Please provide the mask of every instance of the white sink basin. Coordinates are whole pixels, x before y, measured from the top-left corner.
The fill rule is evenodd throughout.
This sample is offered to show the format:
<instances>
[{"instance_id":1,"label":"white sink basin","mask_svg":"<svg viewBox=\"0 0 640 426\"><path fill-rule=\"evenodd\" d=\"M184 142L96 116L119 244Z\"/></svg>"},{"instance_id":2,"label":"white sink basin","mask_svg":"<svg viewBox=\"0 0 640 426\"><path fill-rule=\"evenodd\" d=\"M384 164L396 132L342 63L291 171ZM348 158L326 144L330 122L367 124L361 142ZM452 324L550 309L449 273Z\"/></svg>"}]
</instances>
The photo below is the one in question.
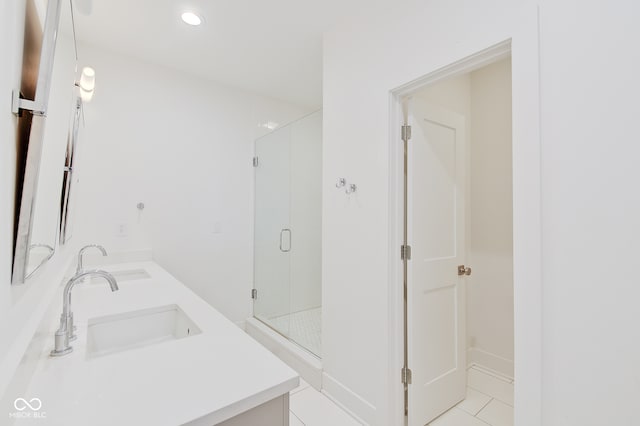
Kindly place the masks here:
<instances>
[{"instance_id":1,"label":"white sink basin","mask_svg":"<svg viewBox=\"0 0 640 426\"><path fill-rule=\"evenodd\" d=\"M89 319L87 334L87 356L92 358L118 352L124 351L188 337L201 333L200 329L184 312L178 305L168 305L160 307Z\"/></svg>"}]
</instances>

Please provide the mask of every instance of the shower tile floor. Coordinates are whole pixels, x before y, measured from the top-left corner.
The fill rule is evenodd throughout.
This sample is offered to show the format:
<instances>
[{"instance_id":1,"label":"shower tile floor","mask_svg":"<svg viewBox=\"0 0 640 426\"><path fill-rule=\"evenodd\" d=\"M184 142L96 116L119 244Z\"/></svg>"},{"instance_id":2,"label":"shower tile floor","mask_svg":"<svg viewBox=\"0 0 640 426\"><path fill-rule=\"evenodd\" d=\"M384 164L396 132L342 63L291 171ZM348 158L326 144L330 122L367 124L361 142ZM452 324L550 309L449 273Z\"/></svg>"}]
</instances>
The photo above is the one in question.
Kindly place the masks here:
<instances>
[{"instance_id":1,"label":"shower tile floor","mask_svg":"<svg viewBox=\"0 0 640 426\"><path fill-rule=\"evenodd\" d=\"M321 308L318 307L289 314L269 319L270 325L296 343L320 358L321 354Z\"/></svg>"},{"instance_id":2,"label":"shower tile floor","mask_svg":"<svg viewBox=\"0 0 640 426\"><path fill-rule=\"evenodd\" d=\"M474 365L467 370L467 398L430 423L429 426L513 426L513 380L492 371Z\"/></svg>"}]
</instances>

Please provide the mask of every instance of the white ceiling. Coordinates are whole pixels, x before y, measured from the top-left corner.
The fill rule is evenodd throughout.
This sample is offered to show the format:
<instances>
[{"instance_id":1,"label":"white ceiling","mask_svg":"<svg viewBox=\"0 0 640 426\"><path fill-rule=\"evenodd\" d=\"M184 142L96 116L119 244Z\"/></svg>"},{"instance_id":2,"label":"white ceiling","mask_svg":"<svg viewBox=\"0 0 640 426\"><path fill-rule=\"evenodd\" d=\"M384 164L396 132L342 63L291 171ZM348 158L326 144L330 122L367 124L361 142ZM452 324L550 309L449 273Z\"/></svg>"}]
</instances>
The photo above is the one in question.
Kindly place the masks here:
<instances>
[{"instance_id":1,"label":"white ceiling","mask_svg":"<svg viewBox=\"0 0 640 426\"><path fill-rule=\"evenodd\" d=\"M76 4L76 33L80 41L197 75L226 84L309 107L321 107L322 83L322 33L373 4L372 0L176 0L93 0L91 15L83 15L77 11L87 4L87 0L74 0ZM181 22L180 15L185 9L195 11L205 19L204 25L192 27Z\"/></svg>"}]
</instances>

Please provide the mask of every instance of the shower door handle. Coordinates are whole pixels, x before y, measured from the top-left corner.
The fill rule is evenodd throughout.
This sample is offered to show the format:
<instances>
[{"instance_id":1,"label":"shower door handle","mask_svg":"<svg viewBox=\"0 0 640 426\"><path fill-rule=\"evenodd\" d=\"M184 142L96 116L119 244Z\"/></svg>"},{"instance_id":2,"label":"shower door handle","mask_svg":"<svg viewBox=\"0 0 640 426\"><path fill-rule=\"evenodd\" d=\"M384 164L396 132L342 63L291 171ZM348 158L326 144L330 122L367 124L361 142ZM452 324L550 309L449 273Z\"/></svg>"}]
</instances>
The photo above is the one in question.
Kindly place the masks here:
<instances>
[{"instance_id":1,"label":"shower door handle","mask_svg":"<svg viewBox=\"0 0 640 426\"><path fill-rule=\"evenodd\" d=\"M292 232L291 234L291 229L285 228L283 228L280 233L280 251L286 253L291 251L291 238ZM286 231L288 234L288 247L287 249L283 249L283 235Z\"/></svg>"}]
</instances>

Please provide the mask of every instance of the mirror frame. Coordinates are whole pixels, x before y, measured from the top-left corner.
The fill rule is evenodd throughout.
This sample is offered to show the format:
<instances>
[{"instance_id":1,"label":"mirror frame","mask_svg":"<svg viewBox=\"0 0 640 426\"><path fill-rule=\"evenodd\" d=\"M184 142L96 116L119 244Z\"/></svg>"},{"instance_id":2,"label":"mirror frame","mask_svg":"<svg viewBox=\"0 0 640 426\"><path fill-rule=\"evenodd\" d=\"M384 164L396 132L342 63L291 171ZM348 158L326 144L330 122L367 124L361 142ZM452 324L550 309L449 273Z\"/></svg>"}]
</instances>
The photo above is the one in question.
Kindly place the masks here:
<instances>
[{"instance_id":1,"label":"mirror frame","mask_svg":"<svg viewBox=\"0 0 640 426\"><path fill-rule=\"evenodd\" d=\"M14 250L12 276L12 284L22 284L47 261L55 254L55 239L53 247L48 247L50 252L35 268L27 274L27 270L31 245L31 235L41 159L45 122L47 112L50 89L61 8L61 0L48 0L45 21L42 36L42 41L36 89L34 100L22 99L20 95L20 90L14 90L12 110L14 114L30 114L32 119L27 146L27 153L22 184L22 191L19 206L16 231L14 238Z\"/></svg>"}]
</instances>

